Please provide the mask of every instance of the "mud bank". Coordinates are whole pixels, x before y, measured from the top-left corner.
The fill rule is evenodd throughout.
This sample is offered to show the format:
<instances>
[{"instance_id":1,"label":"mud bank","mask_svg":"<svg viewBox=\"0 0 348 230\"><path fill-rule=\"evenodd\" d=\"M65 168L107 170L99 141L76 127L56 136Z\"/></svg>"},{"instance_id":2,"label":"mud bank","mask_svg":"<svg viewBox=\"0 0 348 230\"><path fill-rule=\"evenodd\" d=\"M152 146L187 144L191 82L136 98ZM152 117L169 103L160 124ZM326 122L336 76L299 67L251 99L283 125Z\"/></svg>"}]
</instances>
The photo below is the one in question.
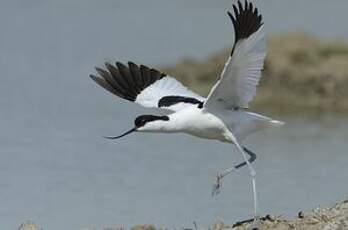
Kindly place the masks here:
<instances>
[{"instance_id":1,"label":"mud bank","mask_svg":"<svg viewBox=\"0 0 348 230\"><path fill-rule=\"evenodd\" d=\"M332 207L328 208L318 208L311 210L313 211L305 212L299 211L296 218L292 219L284 219L280 217L275 217L271 215L262 218L260 229L263 230L331 230L348 230L348 200L338 203ZM176 229L195 230L245 230L250 229L250 223L246 223L236 226L236 224L231 224L220 222L210 226L201 226L198 224L193 223L192 226L178 228ZM170 229L172 228L160 227L153 225L138 225L131 228L131 230L159 230ZM17 229L22 230L45 230L32 222L28 222L23 224ZM103 228L99 230L126 230L122 225L117 225ZM87 227L82 230L96 230L99 228L91 227Z\"/></svg>"}]
</instances>

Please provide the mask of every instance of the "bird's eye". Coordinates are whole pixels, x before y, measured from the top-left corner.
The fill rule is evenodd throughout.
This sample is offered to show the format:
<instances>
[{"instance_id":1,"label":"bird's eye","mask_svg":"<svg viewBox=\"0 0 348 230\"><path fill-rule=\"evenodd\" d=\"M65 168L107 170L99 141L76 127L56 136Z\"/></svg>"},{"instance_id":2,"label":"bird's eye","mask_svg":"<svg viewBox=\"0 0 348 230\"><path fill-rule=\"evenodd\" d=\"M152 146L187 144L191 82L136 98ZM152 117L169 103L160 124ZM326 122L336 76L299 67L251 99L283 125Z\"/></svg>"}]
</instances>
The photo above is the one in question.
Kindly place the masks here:
<instances>
[{"instance_id":1,"label":"bird's eye","mask_svg":"<svg viewBox=\"0 0 348 230\"><path fill-rule=\"evenodd\" d=\"M135 121L135 125L136 127L140 127L144 126L147 122L147 119L143 117L138 117Z\"/></svg>"}]
</instances>

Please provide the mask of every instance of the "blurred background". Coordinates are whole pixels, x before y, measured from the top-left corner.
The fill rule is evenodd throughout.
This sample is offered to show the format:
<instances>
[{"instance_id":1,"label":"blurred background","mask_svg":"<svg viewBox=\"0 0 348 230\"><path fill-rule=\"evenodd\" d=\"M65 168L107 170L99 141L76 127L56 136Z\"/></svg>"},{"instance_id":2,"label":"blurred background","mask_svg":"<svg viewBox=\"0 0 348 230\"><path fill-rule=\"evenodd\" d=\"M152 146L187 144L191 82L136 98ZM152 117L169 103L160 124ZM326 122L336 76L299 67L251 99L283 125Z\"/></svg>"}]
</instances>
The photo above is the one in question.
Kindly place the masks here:
<instances>
[{"instance_id":1,"label":"blurred background","mask_svg":"<svg viewBox=\"0 0 348 230\"><path fill-rule=\"evenodd\" d=\"M0 225L2 229L16 229L22 221L33 220L45 229L80 229L91 226L150 224L172 228L191 226L194 220L200 225L211 224L221 219L228 223L252 217L252 193L247 169L243 169L224 181L222 193L216 198L211 198L211 190L217 172L242 160L233 146L213 141L207 141L184 135L146 135L136 134L115 142L103 139L102 135L116 135L128 129L137 115L154 112L114 97L96 85L88 76L96 66L102 66L105 61L130 61L155 67L174 75L201 94L205 96L220 72L233 42L233 27L225 11L232 9L233 0L148 0L144 1L134 0L0 0L0 13ZM263 16L268 37L269 53L260 89L252 109L287 123L283 128L264 131L251 136L245 144L260 156L254 165L258 174L258 186L261 213L292 217L299 211L332 204L347 197L348 154L346 150L348 134L347 112L348 76L348 31L346 27L348 2L344 0L327 1L321 0L268 0L255 2Z\"/></svg>"}]
</instances>

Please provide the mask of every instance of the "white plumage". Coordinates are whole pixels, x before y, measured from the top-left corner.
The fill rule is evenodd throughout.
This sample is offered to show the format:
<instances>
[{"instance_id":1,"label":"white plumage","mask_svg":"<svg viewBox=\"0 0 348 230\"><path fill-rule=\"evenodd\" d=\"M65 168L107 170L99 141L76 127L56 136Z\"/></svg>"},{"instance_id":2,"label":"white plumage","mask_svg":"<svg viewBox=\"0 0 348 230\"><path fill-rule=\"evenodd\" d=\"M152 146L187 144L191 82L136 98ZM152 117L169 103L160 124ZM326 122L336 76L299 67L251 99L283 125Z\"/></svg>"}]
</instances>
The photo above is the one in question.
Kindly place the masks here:
<instances>
[{"instance_id":1,"label":"white plumage","mask_svg":"<svg viewBox=\"0 0 348 230\"><path fill-rule=\"evenodd\" d=\"M167 76L155 82L151 85L140 92L136 98L135 102L145 107L151 107L155 108L158 107L158 103L160 99L166 96L174 96L172 95L186 97L195 98L200 101L204 101L205 99L199 95L191 91L175 79L169 76ZM171 106L165 107L161 107L173 111L178 111L188 107L192 107L192 104L184 103L179 103Z\"/></svg>"},{"instance_id":2,"label":"white plumage","mask_svg":"<svg viewBox=\"0 0 348 230\"><path fill-rule=\"evenodd\" d=\"M264 64L264 60L266 56L263 26L248 38L238 41L235 46L232 57L230 56L220 77L217 82L213 87L208 96L208 98L204 105L208 109L217 106L222 106L227 109L240 108L249 108L249 103L256 94L256 88L258 84Z\"/></svg>"},{"instance_id":3,"label":"white plumage","mask_svg":"<svg viewBox=\"0 0 348 230\"><path fill-rule=\"evenodd\" d=\"M231 54L227 61L223 70L216 83L212 88L207 99L191 91L173 78L154 69L149 68L143 65L139 66L131 62L128 63L128 67L118 62L114 65L106 63L107 70L96 68L100 76L91 75L92 79L105 89L119 97L135 102L145 107L158 108L171 111L169 115L164 116L150 115L142 115L137 117L134 122L134 128L119 136L107 138L114 139L119 138L133 132L152 132L173 133L180 132L207 139L212 139L234 144L240 152L245 162L237 166L232 167L219 174L214 189L215 195L221 186L222 177L245 165L249 167L253 188L254 210L255 224L257 220L256 174L245 154L249 154L252 161L256 159L256 155L242 145L242 141L251 134L265 128L282 126L283 122L274 120L268 117L248 111L249 104L255 95L263 67L266 54L264 29L261 16L253 5L246 0L244 5L239 1L233 5L234 16L229 12L234 28L235 40Z\"/></svg>"}]
</instances>

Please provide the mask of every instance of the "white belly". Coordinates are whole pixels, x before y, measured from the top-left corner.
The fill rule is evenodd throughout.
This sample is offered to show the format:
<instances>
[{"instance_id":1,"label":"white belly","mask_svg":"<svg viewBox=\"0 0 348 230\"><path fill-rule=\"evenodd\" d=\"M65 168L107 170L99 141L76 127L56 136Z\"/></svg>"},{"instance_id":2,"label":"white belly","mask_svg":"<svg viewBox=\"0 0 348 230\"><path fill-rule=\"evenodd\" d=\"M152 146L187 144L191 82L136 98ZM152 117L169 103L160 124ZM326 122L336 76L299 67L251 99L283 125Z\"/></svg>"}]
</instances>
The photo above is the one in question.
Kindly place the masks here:
<instances>
[{"instance_id":1,"label":"white belly","mask_svg":"<svg viewBox=\"0 0 348 230\"><path fill-rule=\"evenodd\" d=\"M178 113L176 117L178 126L178 131L202 138L219 140L225 142L229 142L225 134L228 129L222 121L218 118L212 114L203 112L199 109L193 108L195 109L185 111Z\"/></svg>"},{"instance_id":2,"label":"white belly","mask_svg":"<svg viewBox=\"0 0 348 230\"><path fill-rule=\"evenodd\" d=\"M172 127L171 131L178 132L183 132L195 136L208 139L216 139L225 142L234 143L231 140L231 132L237 140L241 141L251 134L259 130L270 127L277 127L282 124L278 122L275 123L269 118L258 114L241 111L231 111L227 110L219 112L219 117L207 112L205 112L195 107L194 108L186 109L171 115L175 125Z\"/></svg>"}]
</instances>

